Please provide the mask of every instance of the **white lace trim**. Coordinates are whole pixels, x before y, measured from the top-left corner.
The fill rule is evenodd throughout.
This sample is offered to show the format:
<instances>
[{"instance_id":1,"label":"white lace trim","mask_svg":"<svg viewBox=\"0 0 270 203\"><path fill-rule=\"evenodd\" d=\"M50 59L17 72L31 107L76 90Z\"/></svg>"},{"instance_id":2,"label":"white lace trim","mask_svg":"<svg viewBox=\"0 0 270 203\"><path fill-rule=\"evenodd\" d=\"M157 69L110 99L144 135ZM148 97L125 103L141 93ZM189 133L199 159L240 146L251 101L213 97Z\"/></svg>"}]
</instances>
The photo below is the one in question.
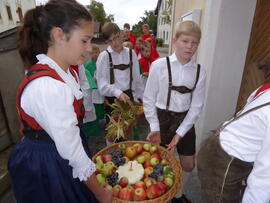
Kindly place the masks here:
<instances>
[{"instance_id":1,"label":"white lace trim","mask_svg":"<svg viewBox=\"0 0 270 203\"><path fill-rule=\"evenodd\" d=\"M81 182L82 181L86 181L96 170L95 164L91 161L89 165L85 168L73 168L73 178L79 178Z\"/></svg>"}]
</instances>

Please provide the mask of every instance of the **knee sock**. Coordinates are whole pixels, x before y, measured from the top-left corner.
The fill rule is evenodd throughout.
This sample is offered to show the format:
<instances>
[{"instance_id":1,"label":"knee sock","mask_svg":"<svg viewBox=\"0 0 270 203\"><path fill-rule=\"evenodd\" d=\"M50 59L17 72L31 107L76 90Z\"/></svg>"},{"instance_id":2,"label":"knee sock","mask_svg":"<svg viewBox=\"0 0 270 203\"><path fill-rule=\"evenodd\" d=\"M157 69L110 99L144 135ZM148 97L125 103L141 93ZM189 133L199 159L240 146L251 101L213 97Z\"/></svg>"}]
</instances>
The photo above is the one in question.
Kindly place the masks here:
<instances>
[{"instance_id":1,"label":"knee sock","mask_svg":"<svg viewBox=\"0 0 270 203\"><path fill-rule=\"evenodd\" d=\"M184 172L184 170L182 174L183 174L182 182L183 180L181 187L174 197L176 198L180 198L182 196L183 192L183 190L188 181L189 177L191 173L189 172Z\"/></svg>"}]
</instances>

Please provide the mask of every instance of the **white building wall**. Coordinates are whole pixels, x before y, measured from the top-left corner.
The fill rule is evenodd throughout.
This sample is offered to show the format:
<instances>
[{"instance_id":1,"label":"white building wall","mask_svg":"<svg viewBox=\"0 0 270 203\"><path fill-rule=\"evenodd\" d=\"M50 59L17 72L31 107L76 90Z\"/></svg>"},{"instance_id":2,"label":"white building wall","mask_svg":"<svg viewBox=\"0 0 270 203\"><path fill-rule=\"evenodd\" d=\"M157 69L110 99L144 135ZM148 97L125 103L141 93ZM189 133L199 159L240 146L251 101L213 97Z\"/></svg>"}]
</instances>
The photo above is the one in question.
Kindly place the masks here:
<instances>
[{"instance_id":1,"label":"white building wall","mask_svg":"<svg viewBox=\"0 0 270 203\"><path fill-rule=\"evenodd\" d=\"M0 32L13 28L20 24L20 21L19 16L17 10L19 6L22 10L22 14L24 15L26 11L36 6L35 0L0 0L0 13L1 17L0 22ZM10 6L12 16L12 20L9 20L7 11L6 6Z\"/></svg>"},{"instance_id":2,"label":"white building wall","mask_svg":"<svg viewBox=\"0 0 270 203\"><path fill-rule=\"evenodd\" d=\"M158 12L158 20L157 24L158 22L157 29L157 38L162 38L164 40L164 44L168 45L169 44L171 40L170 41L171 36L170 32L171 28L171 24L165 24L163 20L162 19L162 14L164 10L165 12L167 5L167 0L162 0L162 2L160 8Z\"/></svg>"},{"instance_id":3,"label":"white building wall","mask_svg":"<svg viewBox=\"0 0 270 203\"><path fill-rule=\"evenodd\" d=\"M200 144L203 139L210 135L212 130L214 130L222 123L231 117L234 113L236 108L247 52L256 4L256 0L207 0L205 10L205 21L204 19L202 38L200 48L198 55L198 62L201 63L207 72L206 96L204 110L196 126L196 131L198 135L197 143Z\"/></svg>"}]
</instances>

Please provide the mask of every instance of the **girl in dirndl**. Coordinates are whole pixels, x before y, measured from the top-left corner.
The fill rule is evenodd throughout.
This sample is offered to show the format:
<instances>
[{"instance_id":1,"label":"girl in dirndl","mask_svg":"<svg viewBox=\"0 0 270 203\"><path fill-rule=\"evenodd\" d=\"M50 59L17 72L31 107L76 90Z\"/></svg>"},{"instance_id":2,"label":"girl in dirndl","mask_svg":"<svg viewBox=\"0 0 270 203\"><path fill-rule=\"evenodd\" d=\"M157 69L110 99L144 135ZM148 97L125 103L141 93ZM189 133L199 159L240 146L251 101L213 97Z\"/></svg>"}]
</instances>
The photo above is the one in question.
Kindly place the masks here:
<instances>
[{"instance_id":1,"label":"girl in dirndl","mask_svg":"<svg viewBox=\"0 0 270 203\"><path fill-rule=\"evenodd\" d=\"M27 72L18 89L17 102L17 107L21 125L21 130L24 136L22 140L15 146L9 158L8 167L11 177L15 197L18 203L52 203L69 202L73 203L100 202L104 203L111 202L112 193L99 184L95 176L95 165L90 158L90 152L85 139L80 128L84 116L83 97L79 84L69 70L70 65L82 64L85 54L91 47L91 41L93 33L92 24L92 17L86 9L75 1L57 0L51 0L44 6L39 6L28 11L25 15L23 24L19 31L19 51Z\"/></svg>"}]
</instances>

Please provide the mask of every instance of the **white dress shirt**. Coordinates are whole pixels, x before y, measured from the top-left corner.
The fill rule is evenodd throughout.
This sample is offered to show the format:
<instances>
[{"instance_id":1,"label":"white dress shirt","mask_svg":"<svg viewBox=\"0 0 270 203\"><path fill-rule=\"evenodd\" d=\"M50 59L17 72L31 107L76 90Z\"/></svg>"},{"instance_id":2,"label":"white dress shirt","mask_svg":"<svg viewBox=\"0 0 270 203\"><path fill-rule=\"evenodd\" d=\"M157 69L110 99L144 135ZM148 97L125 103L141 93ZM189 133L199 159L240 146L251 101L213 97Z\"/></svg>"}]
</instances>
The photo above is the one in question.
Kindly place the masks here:
<instances>
[{"instance_id":1,"label":"white dress shirt","mask_svg":"<svg viewBox=\"0 0 270 203\"><path fill-rule=\"evenodd\" d=\"M123 70L114 69L114 76L115 80L114 84L110 84L110 73L109 56L107 52L103 51L99 56L96 63L96 72L98 88L101 95L109 97L113 97L119 98L120 94L124 91L130 89L130 68ZM132 51L132 57L133 65L132 69L133 73L132 89L134 92L137 98L142 98L143 94L143 84L140 77L139 66L138 60L136 55L134 51ZM110 46L106 49L111 53L113 65L125 64L129 64L130 60L129 53L129 49L125 47L123 49L120 53L116 52Z\"/></svg>"},{"instance_id":2,"label":"white dress shirt","mask_svg":"<svg viewBox=\"0 0 270 203\"><path fill-rule=\"evenodd\" d=\"M157 115L156 107L162 109L166 109L167 100L168 92L168 72L166 58L158 59L152 63L146 85L143 100L144 108L144 112L147 120L150 125L151 131L160 131L159 122ZM169 108L169 111L178 112L183 112L188 111L188 112L182 123L181 123L176 132L178 135L183 136L187 133L198 119L200 114L203 107L205 94L206 71L201 67L199 79L195 89L192 93L181 94L176 91L171 91L171 96ZM182 65L177 59L175 53L169 56L171 66L172 78L172 85L177 86L183 85L191 89L193 88L196 80L197 66L193 59L189 63Z\"/></svg>"},{"instance_id":3,"label":"white dress shirt","mask_svg":"<svg viewBox=\"0 0 270 203\"><path fill-rule=\"evenodd\" d=\"M84 99L83 102L85 109L85 117L83 120L84 123L89 122L96 120L95 108L94 107L92 100L92 91L93 91L90 87L89 83L86 77L85 70L85 69L84 65L78 65L79 79L79 83L81 87L81 91L82 89Z\"/></svg>"},{"instance_id":4,"label":"white dress shirt","mask_svg":"<svg viewBox=\"0 0 270 203\"><path fill-rule=\"evenodd\" d=\"M220 134L220 142L222 147L228 154L246 162L255 162L247 181L247 187L244 194L242 202L245 203L270 203L270 105L264 107L251 112L231 123L222 130ZM256 91L251 94L247 101L247 103L240 114L250 109L270 101L270 89L260 94L254 100L253 98Z\"/></svg>"},{"instance_id":5,"label":"white dress shirt","mask_svg":"<svg viewBox=\"0 0 270 203\"><path fill-rule=\"evenodd\" d=\"M76 113L75 115L73 104L75 95L76 99L82 99L83 94L80 90L80 86L69 71L66 72L59 67L55 62L44 54L41 54L36 56L40 64L47 64L50 68L54 69L65 82L65 83L54 79L48 76L41 77L34 80L29 83L24 90L21 97L21 106L25 112L27 114L35 119L39 124L49 135L55 143L57 149L61 157L69 161L69 165L73 167L73 177L78 178L82 181L85 180L95 172L95 165L88 157L84 150L80 136L80 130L77 125L78 123Z\"/></svg>"}]
</instances>

